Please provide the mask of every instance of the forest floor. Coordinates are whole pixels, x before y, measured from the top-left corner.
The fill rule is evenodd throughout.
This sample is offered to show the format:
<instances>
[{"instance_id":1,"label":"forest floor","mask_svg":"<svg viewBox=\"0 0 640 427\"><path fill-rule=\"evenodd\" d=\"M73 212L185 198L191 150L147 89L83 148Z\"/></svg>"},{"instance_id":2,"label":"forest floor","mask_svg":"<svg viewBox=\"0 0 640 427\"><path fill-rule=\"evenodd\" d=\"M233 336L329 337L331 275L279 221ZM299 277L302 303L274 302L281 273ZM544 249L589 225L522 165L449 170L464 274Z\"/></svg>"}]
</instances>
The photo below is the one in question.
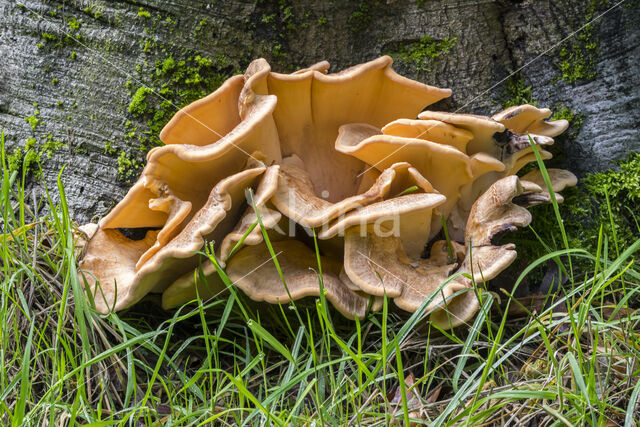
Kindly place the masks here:
<instances>
[{"instance_id":1,"label":"forest floor","mask_svg":"<svg viewBox=\"0 0 640 427\"><path fill-rule=\"evenodd\" d=\"M639 253L640 239L627 247L617 247L616 239L601 230L595 251L568 247L546 248L546 254L520 272L514 289L538 266L556 261L568 278L555 294L516 299L507 292L487 292L484 283L475 283L482 307L470 324L453 330L438 330L427 322L426 304L411 316L395 311L391 303L359 322L346 321L321 298L283 306L257 305L229 286L229 292L213 300L192 302L173 312L165 312L153 304L142 303L120 313L97 314L77 277L74 241L78 229L69 216L62 184L38 197L26 189L24 176L9 173L2 151L3 176L0 206L2 210L0 321L0 422L5 425L211 425L215 424L430 425L638 425L640 384L640 311L634 310L639 306L640 269L634 258ZM54 204L49 196L54 190L61 195L61 204ZM558 241L567 241L559 224Z\"/></svg>"}]
</instances>

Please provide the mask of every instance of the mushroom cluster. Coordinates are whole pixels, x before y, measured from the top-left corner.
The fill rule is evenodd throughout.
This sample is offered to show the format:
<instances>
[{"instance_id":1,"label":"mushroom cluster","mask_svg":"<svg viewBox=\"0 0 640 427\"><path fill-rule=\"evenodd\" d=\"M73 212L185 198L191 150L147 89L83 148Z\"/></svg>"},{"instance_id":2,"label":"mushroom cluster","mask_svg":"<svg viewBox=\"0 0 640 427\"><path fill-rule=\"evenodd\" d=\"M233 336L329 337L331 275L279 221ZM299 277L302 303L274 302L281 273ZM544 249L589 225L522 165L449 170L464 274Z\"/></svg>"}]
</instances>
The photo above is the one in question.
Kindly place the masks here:
<instances>
[{"instance_id":1,"label":"mushroom cluster","mask_svg":"<svg viewBox=\"0 0 640 427\"><path fill-rule=\"evenodd\" d=\"M489 117L424 110L428 106L450 95L452 91L422 84L394 73L390 57L382 57L330 75L325 61L291 74L273 73L264 58L253 61L245 73L228 79L218 90L178 111L159 135L165 145L150 150L143 173L125 197L92 231L78 271L99 312L128 308L150 292L162 293L162 306L168 310L196 298L210 298L226 288L213 263L198 252L212 242L216 258L234 284L253 300L280 303L320 294L322 287L330 303L347 318L365 317L367 310L378 309L384 296L391 298L399 308L413 312L427 300L432 322L447 327L464 323L477 311L478 303L472 280L490 280L507 267L517 255L512 244L500 245L494 240L504 232L530 224L531 216L526 207L551 200L538 170L518 179L516 172L536 158L529 138L544 147L569 126L565 120L546 121L552 111L528 105L516 106ZM574 176L565 170L550 170L554 192L577 182ZM139 229L143 238L133 239L123 229ZM540 149L543 159L552 155Z\"/></svg>"}]
</instances>

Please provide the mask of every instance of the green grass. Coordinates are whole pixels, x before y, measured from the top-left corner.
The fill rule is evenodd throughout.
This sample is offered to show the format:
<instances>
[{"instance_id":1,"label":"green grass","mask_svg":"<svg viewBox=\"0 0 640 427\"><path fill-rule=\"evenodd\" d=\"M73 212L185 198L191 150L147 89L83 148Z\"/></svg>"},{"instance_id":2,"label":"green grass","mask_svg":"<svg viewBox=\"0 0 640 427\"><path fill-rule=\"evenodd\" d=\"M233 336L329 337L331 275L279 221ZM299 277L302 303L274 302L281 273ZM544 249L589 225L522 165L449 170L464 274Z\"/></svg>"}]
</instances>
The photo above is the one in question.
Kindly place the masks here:
<instances>
[{"instance_id":1,"label":"green grass","mask_svg":"<svg viewBox=\"0 0 640 427\"><path fill-rule=\"evenodd\" d=\"M168 313L147 302L117 314L99 315L77 280L73 222L69 216L61 182L37 196L26 188L25 175L9 171L2 145L2 208L0 322L0 423L4 425L83 424L100 425L200 425L223 424L296 425L314 422L318 425L406 425L410 422L437 425L525 424L534 420L540 425L632 425L640 420L636 406L640 396L640 315L632 310L637 307L640 272L635 262L640 242L612 250L614 237L602 231L595 253L565 246L570 240L559 234L562 249L551 251L524 269L514 286L519 286L535 266L556 259L569 271L568 255L590 268L574 269L572 278L557 295L548 295L549 307L526 313L524 301L509 298L510 289L498 294L478 290L483 307L469 325L450 331L438 331L426 322L426 302L413 316L394 309L392 301L386 301L382 310L359 322L345 321L322 297L284 306L271 306L250 302L219 269L229 289L212 300L198 300ZM53 203L53 192L59 194L60 203ZM203 254L214 259L210 246ZM508 314L518 307L523 315Z\"/></svg>"}]
</instances>

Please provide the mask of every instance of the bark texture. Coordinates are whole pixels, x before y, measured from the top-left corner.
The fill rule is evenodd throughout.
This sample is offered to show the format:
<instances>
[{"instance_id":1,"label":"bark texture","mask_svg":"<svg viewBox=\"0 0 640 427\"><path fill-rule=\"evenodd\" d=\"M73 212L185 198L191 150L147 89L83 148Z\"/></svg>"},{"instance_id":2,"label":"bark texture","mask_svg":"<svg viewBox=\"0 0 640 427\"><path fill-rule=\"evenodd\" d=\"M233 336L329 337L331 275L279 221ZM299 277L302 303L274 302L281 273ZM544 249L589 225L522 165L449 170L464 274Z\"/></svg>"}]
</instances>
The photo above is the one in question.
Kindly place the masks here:
<instances>
[{"instance_id":1,"label":"bark texture","mask_svg":"<svg viewBox=\"0 0 640 427\"><path fill-rule=\"evenodd\" d=\"M5 132L8 151L25 146L32 137L40 148L59 140L66 147L42 152L44 178L51 185L64 164L68 164L62 176L72 213L80 223L103 214L126 193L129 184L118 179L118 169L132 168L125 159L142 162L156 128L193 95L189 87L203 91L212 84L203 73L215 73L220 79L242 71L251 60L263 55L276 71L287 72L327 59L335 71L388 53L396 59L395 68L404 75L429 84L453 89L453 97L434 108L473 113L496 113L507 100L534 100L541 106L572 111L576 117L568 136L559 141L556 161L579 174L611 167L614 160L640 148L640 0L608 1L599 0L523 1L386 0L341 1L167 0L150 1L116 0L24 1L0 0L0 128ZM172 88L160 99L147 98L138 112L131 107L139 88L146 86ZM183 75L178 75L181 60L186 61ZM167 57L176 61L173 69L165 63ZM156 107L168 114L153 115Z\"/></svg>"}]
</instances>

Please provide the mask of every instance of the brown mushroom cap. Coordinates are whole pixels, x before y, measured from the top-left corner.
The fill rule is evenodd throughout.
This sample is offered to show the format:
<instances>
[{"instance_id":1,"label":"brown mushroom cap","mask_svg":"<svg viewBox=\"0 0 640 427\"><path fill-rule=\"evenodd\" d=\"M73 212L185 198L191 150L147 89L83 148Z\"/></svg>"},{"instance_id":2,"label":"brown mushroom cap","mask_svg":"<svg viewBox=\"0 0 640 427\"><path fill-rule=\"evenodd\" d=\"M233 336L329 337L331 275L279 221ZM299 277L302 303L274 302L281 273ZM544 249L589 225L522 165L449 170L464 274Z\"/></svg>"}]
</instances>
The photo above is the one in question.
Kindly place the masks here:
<instances>
[{"instance_id":1,"label":"brown mushroom cap","mask_svg":"<svg viewBox=\"0 0 640 427\"><path fill-rule=\"evenodd\" d=\"M309 296L320 296L320 289L318 267L318 260L315 253L299 241L293 240L272 243L283 277L279 275L266 245L248 246L239 251L227 264L227 275L243 292L256 301L264 301L274 304L287 304L291 299L295 300ZM341 263L321 256L322 281L328 301L347 318L364 318L370 299L356 293L340 280Z\"/></svg>"},{"instance_id":2,"label":"brown mushroom cap","mask_svg":"<svg viewBox=\"0 0 640 427\"><path fill-rule=\"evenodd\" d=\"M158 232L149 232L143 241L137 242L131 241L123 236L118 231L100 228L89 242L85 256L80 264L80 275L86 278L91 289L93 289L92 275L100 284L101 290L97 291L94 296L96 307L100 312L107 313L111 308L118 310L128 307L136 302L151 290L162 291L178 277L194 269L197 264L196 252L203 247L205 239L220 241L233 226L245 199L245 189L253 186L266 169L263 164L232 175L224 179L213 188L206 203L180 233L153 255L147 262L136 268L139 259L153 244L150 239L157 239ZM105 254L110 254L109 262L105 263Z\"/></svg>"},{"instance_id":3,"label":"brown mushroom cap","mask_svg":"<svg viewBox=\"0 0 640 427\"><path fill-rule=\"evenodd\" d=\"M435 233L431 230L432 224L432 214L435 208L443 204L447 199L435 190L429 181L424 178L419 172L408 163L396 163L385 169L382 175L392 174L393 180L389 192L385 195L384 200L353 210L323 226L317 235L321 239L330 239L337 235L343 236L348 227L373 225L374 229L387 228L395 235L401 238L405 249L410 256L417 257L421 255L428 240Z\"/></svg>"},{"instance_id":4,"label":"brown mushroom cap","mask_svg":"<svg viewBox=\"0 0 640 427\"><path fill-rule=\"evenodd\" d=\"M473 205L467 223L465 234L467 252L464 262L456 272L473 276L476 282L487 281L494 278L511 264L517 255L514 244L498 245L493 242L504 232L513 231L518 227L527 226L531 220L531 214L524 208L514 203L518 198L520 202L527 203L528 194L523 194L524 188L520 183L517 176L510 176L501 179L493 184ZM475 313L479 305L474 291L469 291L446 302L446 310L435 311L431 316L431 321L442 327L456 326L469 320ZM472 283L467 280L467 286L471 287Z\"/></svg>"},{"instance_id":5,"label":"brown mushroom cap","mask_svg":"<svg viewBox=\"0 0 640 427\"><path fill-rule=\"evenodd\" d=\"M371 187L362 193L351 196L334 203L332 203L317 196L314 191L313 183L301 159L295 156L284 159L279 176L278 187L271 201L279 211L301 225L308 228L318 227L343 214L353 209L370 204L383 198L389 193L397 174L395 169L400 168L404 164L392 165L381 173ZM428 184L431 190L434 189Z\"/></svg>"},{"instance_id":6,"label":"brown mushroom cap","mask_svg":"<svg viewBox=\"0 0 640 427\"><path fill-rule=\"evenodd\" d=\"M515 106L510 107L505 110L498 113L491 118L503 124L510 130L516 133L521 134L529 133L551 137L554 137L561 134L568 128L569 124L567 120L557 120L548 122L544 120L551 115L551 110L546 108L541 109L525 103L525 105Z\"/></svg>"},{"instance_id":7,"label":"brown mushroom cap","mask_svg":"<svg viewBox=\"0 0 640 427\"><path fill-rule=\"evenodd\" d=\"M402 242L397 236L381 236L379 232L370 227L353 227L347 230L345 237L345 247L344 268L346 273L353 283L367 294L395 298L401 297L406 287L412 287L425 292L426 297L440 285L439 279L447 277L448 273L455 268L455 264L446 266L432 266L427 263L408 258L404 252ZM401 299L400 305L406 307Z\"/></svg>"},{"instance_id":8,"label":"brown mushroom cap","mask_svg":"<svg viewBox=\"0 0 640 427\"><path fill-rule=\"evenodd\" d=\"M570 186L575 186L577 183L577 177L569 171L561 169L552 168L548 168L547 171L554 192L558 192ZM521 177L521 180L531 182L546 190L547 187L541 172L538 168Z\"/></svg>"},{"instance_id":9,"label":"brown mushroom cap","mask_svg":"<svg viewBox=\"0 0 640 427\"><path fill-rule=\"evenodd\" d=\"M414 117L427 106L450 95L451 91L428 86L400 76L391 69L392 58L386 56L358 65L336 74L326 74L313 70L291 75L272 73L265 61L253 61L254 68L258 69L246 84L247 99L251 99L250 91L262 95L276 95L277 101L273 116L277 125L283 157L298 155L305 165L317 194L328 193L327 200L334 203L353 195L357 190L359 181L354 179L362 169L363 162L335 151L333 147L340 126L346 123L366 123L379 128L393 120L403 117Z\"/></svg>"},{"instance_id":10,"label":"brown mushroom cap","mask_svg":"<svg viewBox=\"0 0 640 427\"><path fill-rule=\"evenodd\" d=\"M515 259L516 253L512 244L499 246L492 242L502 233L529 224L531 216L527 210L513 203L513 198L521 197L525 203L527 197L516 175L498 180L474 204L469 217L465 236L466 254L460 266L458 264L462 257L460 245L453 245L457 260L449 261L445 242L438 242L432 247L431 257L427 260L418 260L407 257L403 249L401 240L394 237L378 236L371 227L365 229L355 227L347 231L345 238L345 271L352 283L368 294L393 296L395 304L408 311L415 311L428 296L435 296L426 309L434 309L430 320L442 327L456 326L469 320L477 310L478 304L473 290L456 296L459 291L471 288L473 282L463 275L459 275L443 286L444 282L454 273L471 274L479 281L492 279L507 267Z\"/></svg>"},{"instance_id":11,"label":"brown mushroom cap","mask_svg":"<svg viewBox=\"0 0 640 427\"><path fill-rule=\"evenodd\" d=\"M384 126L381 130L383 134L408 138L417 138L451 146L456 148L461 151L466 153L466 144L473 139L474 135L468 131L438 120L421 120L399 119Z\"/></svg>"},{"instance_id":12,"label":"brown mushroom cap","mask_svg":"<svg viewBox=\"0 0 640 427\"><path fill-rule=\"evenodd\" d=\"M520 152L513 156L509 169L505 172L504 176L514 175L527 164L538 161L531 147ZM540 155L543 160L547 160L553 157L551 153L543 149L540 149Z\"/></svg>"},{"instance_id":13,"label":"brown mushroom cap","mask_svg":"<svg viewBox=\"0 0 640 427\"><path fill-rule=\"evenodd\" d=\"M144 169L140 178L120 203L99 223L102 228L120 228L161 227L165 225L168 215L164 212L149 209L149 201L158 197L151 189L166 186L177 199L192 202L192 214L198 211L204 204L211 189L219 181L242 169L248 160L258 152L262 154L253 160L264 160L266 164L280 161L278 134L271 116L277 99L271 96L257 98L247 111L245 117L234 129L212 144L203 146L172 144L152 149L147 156L147 165Z\"/></svg>"},{"instance_id":14,"label":"brown mushroom cap","mask_svg":"<svg viewBox=\"0 0 640 427\"><path fill-rule=\"evenodd\" d=\"M236 127L241 120L237 107L237 101L245 82L242 75L237 75L225 81L222 86L209 95L192 103L178 111L165 126L160 133L160 139L166 144L209 145L217 141Z\"/></svg>"},{"instance_id":15,"label":"brown mushroom cap","mask_svg":"<svg viewBox=\"0 0 640 427\"><path fill-rule=\"evenodd\" d=\"M327 239L339 235L343 235L350 227L374 224L377 229L386 230L383 234L399 236L404 245L405 250L413 256L419 257L430 237L432 213L435 207L443 203L446 199L443 195L431 193L410 194L394 198L357 209L337 220L319 233L318 238Z\"/></svg>"},{"instance_id":16,"label":"brown mushroom cap","mask_svg":"<svg viewBox=\"0 0 640 427\"><path fill-rule=\"evenodd\" d=\"M461 186L471 181L473 177L469 157L452 147L424 140L398 137L387 135L376 135L349 146L356 140L348 137L352 125L346 125L342 127L341 137L336 140L335 145L336 150L357 158L381 171L395 163L408 162L416 169L441 193L447 197L447 205L453 206L458 197L459 190Z\"/></svg>"},{"instance_id":17,"label":"brown mushroom cap","mask_svg":"<svg viewBox=\"0 0 640 427\"><path fill-rule=\"evenodd\" d=\"M463 129L469 132L473 135L473 139L469 141L466 147L466 153L470 155L482 152L488 153L493 155L495 151L493 136L494 134L505 130L505 126L498 122L488 117L475 115L432 111L427 110L417 116L422 119L438 120L455 126L458 128Z\"/></svg>"}]
</instances>

